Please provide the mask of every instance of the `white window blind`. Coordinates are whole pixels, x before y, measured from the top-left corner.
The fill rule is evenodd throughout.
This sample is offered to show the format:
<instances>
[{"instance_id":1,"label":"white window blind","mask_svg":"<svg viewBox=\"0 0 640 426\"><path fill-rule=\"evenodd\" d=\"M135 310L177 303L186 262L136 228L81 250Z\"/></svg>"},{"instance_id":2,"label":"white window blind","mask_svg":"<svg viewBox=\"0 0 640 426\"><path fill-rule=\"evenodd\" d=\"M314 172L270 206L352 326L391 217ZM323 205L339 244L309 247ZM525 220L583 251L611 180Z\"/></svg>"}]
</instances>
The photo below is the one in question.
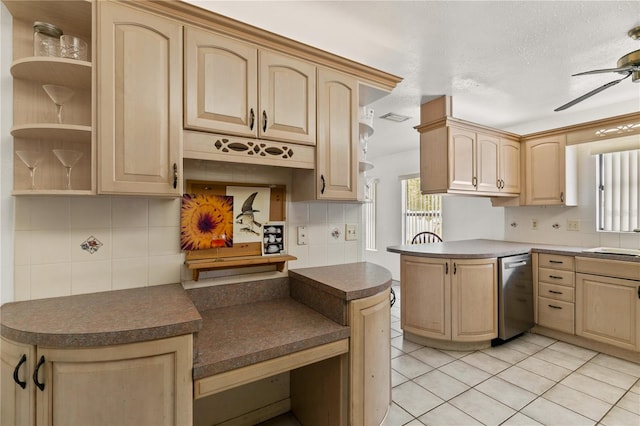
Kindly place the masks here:
<instances>
[{"instance_id":1,"label":"white window blind","mask_svg":"<svg viewBox=\"0 0 640 426\"><path fill-rule=\"evenodd\" d=\"M365 185L365 202L364 211L365 219L364 217L365 231L365 249L370 250L376 250L377 243L376 240L376 227L377 223L376 215L377 203L376 199L377 195L377 186L378 180L372 179Z\"/></svg>"},{"instance_id":2,"label":"white window blind","mask_svg":"<svg viewBox=\"0 0 640 426\"><path fill-rule=\"evenodd\" d=\"M640 197L640 150L624 151L598 154L598 226L600 231L625 232L640 232L640 213L639 209Z\"/></svg>"},{"instance_id":3,"label":"white window blind","mask_svg":"<svg viewBox=\"0 0 640 426\"><path fill-rule=\"evenodd\" d=\"M417 233L425 231L433 232L441 236L442 232L441 203L441 195L423 195L420 190L420 177L415 178L401 179L403 200L402 204L403 230L403 239L402 244L410 244L412 239Z\"/></svg>"}]
</instances>

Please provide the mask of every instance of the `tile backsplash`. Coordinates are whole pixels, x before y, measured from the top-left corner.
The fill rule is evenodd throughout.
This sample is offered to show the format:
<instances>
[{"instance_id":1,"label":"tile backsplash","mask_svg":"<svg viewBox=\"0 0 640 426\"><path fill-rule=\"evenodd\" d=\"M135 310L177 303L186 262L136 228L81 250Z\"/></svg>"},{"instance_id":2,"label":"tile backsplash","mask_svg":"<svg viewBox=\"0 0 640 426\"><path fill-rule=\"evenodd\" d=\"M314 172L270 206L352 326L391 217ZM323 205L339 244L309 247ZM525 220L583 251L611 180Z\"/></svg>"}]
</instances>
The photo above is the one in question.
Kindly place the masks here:
<instances>
[{"instance_id":1,"label":"tile backsplash","mask_svg":"<svg viewBox=\"0 0 640 426\"><path fill-rule=\"evenodd\" d=\"M14 297L16 301L189 281L192 276L183 264L184 256L180 249L180 199L105 196L71 197L21 196L14 198ZM356 203L296 202L287 201L287 252L299 259L288 263L289 269L361 261L363 256L361 205ZM273 181L290 185L290 171L271 172L243 167L230 168L226 166L213 172L191 171L190 179L232 182ZM344 236L345 224L356 224L358 240L346 241ZM297 226L305 226L308 233L308 245L297 245ZM88 240L93 241L93 251L87 249ZM331 234L337 229L339 234L336 239Z\"/></svg>"},{"instance_id":2,"label":"tile backsplash","mask_svg":"<svg viewBox=\"0 0 640 426\"><path fill-rule=\"evenodd\" d=\"M183 256L179 248L179 227L180 199L121 198L117 197L16 197L15 201L14 300L23 300L119 289L179 282ZM84 243L89 239L96 239L101 245L95 251L85 250Z\"/></svg>"}]
</instances>

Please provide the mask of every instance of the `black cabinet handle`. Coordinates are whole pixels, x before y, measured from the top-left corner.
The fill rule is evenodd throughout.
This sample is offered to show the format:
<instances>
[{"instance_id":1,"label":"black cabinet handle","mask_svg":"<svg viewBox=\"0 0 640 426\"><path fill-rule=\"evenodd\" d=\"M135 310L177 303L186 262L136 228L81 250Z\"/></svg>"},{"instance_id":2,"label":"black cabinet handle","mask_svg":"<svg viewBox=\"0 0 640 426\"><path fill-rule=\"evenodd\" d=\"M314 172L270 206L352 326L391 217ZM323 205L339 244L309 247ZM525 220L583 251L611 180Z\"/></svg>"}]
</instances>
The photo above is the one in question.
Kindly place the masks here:
<instances>
[{"instance_id":1,"label":"black cabinet handle","mask_svg":"<svg viewBox=\"0 0 640 426\"><path fill-rule=\"evenodd\" d=\"M556 264L563 264L563 261L551 260L549 260L549 263Z\"/></svg>"},{"instance_id":2,"label":"black cabinet handle","mask_svg":"<svg viewBox=\"0 0 640 426\"><path fill-rule=\"evenodd\" d=\"M44 383L39 382L38 376L41 366L44 365L45 361L45 357L41 356L36 366L35 370L33 374L33 380L36 386L42 391L44 391L45 385Z\"/></svg>"},{"instance_id":3,"label":"black cabinet handle","mask_svg":"<svg viewBox=\"0 0 640 426\"><path fill-rule=\"evenodd\" d=\"M22 365L27 361L27 357L26 354L23 354L15 368L13 374L13 378L16 384L17 384L23 389L27 388L26 387L26 381L21 381L19 378L19 371Z\"/></svg>"},{"instance_id":4,"label":"black cabinet handle","mask_svg":"<svg viewBox=\"0 0 640 426\"><path fill-rule=\"evenodd\" d=\"M474 176L472 179L472 186L476 188L477 188L477 177Z\"/></svg>"},{"instance_id":5,"label":"black cabinet handle","mask_svg":"<svg viewBox=\"0 0 640 426\"><path fill-rule=\"evenodd\" d=\"M266 132L267 128L267 124L268 120L266 110L263 110L263 132Z\"/></svg>"},{"instance_id":6,"label":"black cabinet handle","mask_svg":"<svg viewBox=\"0 0 640 426\"><path fill-rule=\"evenodd\" d=\"M564 192L561 192L560 195L560 200L563 204L564 202Z\"/></svg>"},{"instance_id":7,"label":"black cabinet handle","mask_svg":"<svg viewBox=\"0 0 640 426\"><path fill-rule=\"evenodd\" d=\"M549 290L549 293L556 294L563 294L563 293L559 291Z\"/></svg>"},{"instance_id":8,"label":"black cabinet handle","mask_svg":"<svg viewBox=\"0 0 640 426\"><path fill-rule=\"evenodd\" d=\"M455 275L457 271L457 266L455 262L453 264L453 274Z\"/></svg>"},{"instance_id":9,"label":"black cabinet handle","mask_svg":"<svg viewBox=\"0 0 640 426\"><path fill-rule=\"evenodd\" d=\"M562 279L562 277L560 276L550 275L547 277L554 279Z\"/></svg>"},{"instance_id":10,"label":"black cabinet handle","mask_svg":"<svg viewBox=\"0 0 640 426\"><path fill-rule=\"evenodd\" d=\"M249 123L250 127L250 130L254 130L253 129L255 122L255 115L254 110L252 107L250 110L250 119Z\"/></svg>"},{"instance_id":11,"label":"black cabinet handle","mask_svg":"<svg viewBox=\"0 0 640 426\"><path fill-rule=\"evenodd\" d=\"M177 165L175 162L173 165L174 178L173 183L173 188L175 189L177 188L178 178L178 170Z\"/></svg>"},{"instance_id":12,"label":"black cabinet handle","mask_svg":"<svg viewBox=\"0 0 640 426\"><path fill-rule=\"evenodd\" d=\"M548 306L551 308L556 309L562 309L562 307L557 306L549 304Z\"/></svg>"},{"instance_id":13,"label":"black cabinet handle","mask_svg":"<svg viewBox=\"0 0 640 426\"><path fill-rule=\"evenodd\" d=\"M321 190L321 194L325 194L324 193L326 187L326 184L325 179L323 174L321 174L321 185L322 183Z\"/></svg>"},{"instance_id":14,"label":"black cabinet handle","mask_svg":"<svg viewBox=\"0 0 640 426\"><path fill-rule=\"evenodd\" d=\"M445 275L448 274L449 270L448 263L445 263ZM640 290L639 291L640 293Z\"/></svg>"}]
</instances>

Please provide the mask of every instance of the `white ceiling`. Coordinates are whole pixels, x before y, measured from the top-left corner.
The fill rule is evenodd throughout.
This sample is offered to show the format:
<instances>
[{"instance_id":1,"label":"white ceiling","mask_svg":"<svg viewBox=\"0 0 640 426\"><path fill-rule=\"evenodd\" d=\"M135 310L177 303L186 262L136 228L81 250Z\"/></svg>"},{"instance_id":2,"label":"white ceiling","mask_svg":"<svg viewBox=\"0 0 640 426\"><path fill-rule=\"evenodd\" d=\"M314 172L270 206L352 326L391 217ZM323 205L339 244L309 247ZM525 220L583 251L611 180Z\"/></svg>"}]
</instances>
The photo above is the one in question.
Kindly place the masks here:
<instances>
[{"instance_id":1,"label":"white ceiling","mask_svg":"<svg viewBox=\"0 0 640 426\"><path fill-rule=\"evenodd\" d=\"M236 1L190 0L193 4L399 76L404 79L390 95L374 103L376 130L369 143L369 159L418 148L419 134L412 128L419 124L419 104L443 94L453 96L453 115L458 118L522 134L640 110L640 83L632 83L631 78L563 112L553 112L554 108L621 76L616 73L571 77L576 72L615 67L618 59L629 52L640 49L640 42L627 37L627 31L640 24L640 1ZM411 120L401 123L388 122L377 117L388 112L410 116Z\"/></svg>"}]
</instances>

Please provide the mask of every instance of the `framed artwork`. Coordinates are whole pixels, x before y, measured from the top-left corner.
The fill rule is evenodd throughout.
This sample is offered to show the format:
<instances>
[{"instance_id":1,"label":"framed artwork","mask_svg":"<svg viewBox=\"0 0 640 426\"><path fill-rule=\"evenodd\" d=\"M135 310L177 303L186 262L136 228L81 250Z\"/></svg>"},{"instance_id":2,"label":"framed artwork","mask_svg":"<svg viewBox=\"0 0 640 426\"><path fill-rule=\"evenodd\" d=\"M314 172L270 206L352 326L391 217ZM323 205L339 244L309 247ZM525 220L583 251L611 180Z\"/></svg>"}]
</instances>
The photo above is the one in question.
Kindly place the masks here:
<instances>
[{"instance_id":1,"label":"framed artwork","mask_svg":"<svg viewBox=\"0 0 640 426\"><path fill-rule=\"evenodd\" d=\"M262 255L275 255L286 254L286 247L285 222L279 221L277 222L270 222L263 224L262 231Z\"/></svg>"},{"instance_id":2,"label":"framed artwork","mask_svg":"<svg viewBox=\"0 0 640 426\"><path fill-rule=\"evenodd\" d=\"M180 221L180 239L181 249L186 251L201 250L224 247L232 247L234 239L234 228L233 197L207 194L184 194L182 198Z\"/></svg>"},{"instance_id":3,"label":"framed artwork","mask_svg":"<svg viewBox=\"0 0 640 426\"><path fill-rule=\"evenodd\" d=\"M262 237L262 226L269 220L270 214L270 188L266 187L234 186L227 186L225 195L233 197L234 237L236 243L260 242Z\"/></svg>"}]
</instances>

